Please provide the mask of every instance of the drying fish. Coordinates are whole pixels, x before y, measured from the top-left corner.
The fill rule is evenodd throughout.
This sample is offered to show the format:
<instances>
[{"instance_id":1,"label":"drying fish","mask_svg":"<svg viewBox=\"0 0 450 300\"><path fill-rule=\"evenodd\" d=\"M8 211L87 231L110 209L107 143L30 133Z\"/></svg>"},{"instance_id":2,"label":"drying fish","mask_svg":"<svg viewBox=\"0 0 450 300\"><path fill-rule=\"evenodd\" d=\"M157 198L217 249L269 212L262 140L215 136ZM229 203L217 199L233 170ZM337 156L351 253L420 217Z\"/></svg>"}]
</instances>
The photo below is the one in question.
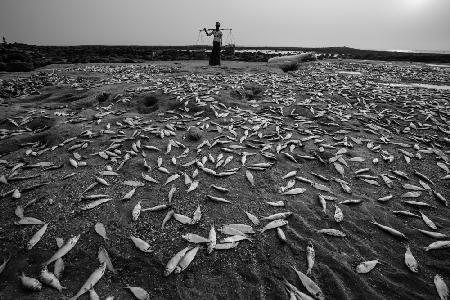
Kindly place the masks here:
<instances>
[{"instance_id":1,"label":"drying fish","mask_svg":"<svg viewBox=\"0 0 450 300\"><path fill-rule=\"evenodd\" d=\"M307 259L307 270L306 274L309 275L311 274L312 269L314 265L315 259L315 251L313 245L311 241L308 241L308 244L306 249Z\"/></svg>"},{"instance_id":2,"label":"drying fish","mask_svg":"<svg viewBox=\"0 0 450 300\"><path fill-rule=\"evenodd\" d=\"M420 218L420 216L413 213L409 211L393 211L394 214L402 215L410 217L415 217Z\"/></svg>"},{"instance_id":3,"label":"drying fish","mask_svg":"<svg viewBox=\"0 0 450 300\"><path fill-rule=\"evenodd\" d=\"M278 207L284 207L285 205L283 201L268 202L266 201L267 204L271 206Z\"/></svg>"},{"instance_id":4,"label":"drying fish","mask_svg":"<svg viewBox=\"0 0 450 300\"><path fill-rule=\"evenodd\" d=\"M406 173L403 172L398 170L393 170L392 172L396 175L397 175L407 180L409 180L409 178Z\"/></svg>"},{"instance_id":5,"label":"drying fish","mask_svg":"<svg viewBox=\"0 0 450 300\"><path fill-rule=\"evenodd\" d=\"M179 262L175 270L175 273L178 274L184 270L188 267L195 257L200 247L195 247L187 252Z\"/></svg>"},{"instance_id":6,"label":"drying fish","mask_svg":"<svg viewBox=\"0 0 450 300\"><path fill-rule=\"evenodd\" d=\"M171 204L160 204L162 205L157 205L153 207L141 209L141 212L145 212L148 211L153 212L163 210L168 208L172 206Z\"/></svg>"},{"instance_id":7,"label":"drying fish","mask_svg":"<svg viewBox=\"0 0 450 300\"><path fill-rule=\"evenodd\" d=\"M93 183L86 188L82 193L83 194L84 194L98 185L98 182L95 182Z\"/></svg>"},{"instance_id":8,"label":"drying fish","mask_svg":"<svg viewBox=\"0 0 450 300\"><path fill-rule=\"evenodd\" d=\"M297 299L304 300L314 300L314 298L302 292L297 288L291 284L285 279L284 278L284 283L287 290L290 294L290 300L299 300Z\"/></svg>"},{"instance_id":9,"label":"drying fish","mask_svg":"<svg viewBox=\"0 0 450 300\"><path fill-rule=\"evenodd\" d=\"M419 229L415 228L415 229L424 234L430 237L437 239L442 239L447 238L447 235L441 233L429 231Z\"/></svg>"},{"instance_id":10,"label":"drying fish","mask_svg":"<svg viewBox=\"0 0 450 300\"><path fill-rule=\"evenodd\" d=\"M335 206L335 210L334 217L335 221L339 223L340 222L342 222L343 218L343 213L341 209L336 205Z\"/></svg>"},{"instance_id":11,"label":"drying fish","mask_svg":"<svg viewBox=\"0 0 450 300\"><path fill-rule=\"evenodd\" d=\"M247 216L253 224L258 225L260 225L260 223L257 217L254 215L248 212L244 211Z\"/></svg>"},{"instance_id":12,"label":"drying fish","mask_svg":"<svg viewBox=\"0 0 450 300\"><path fill-rule=\"evenodd\" d=\"M422 187L414 186L416 185L407 184L403 184L403 188L408 190L421 191L424 189Z\"/></svg>"},{"instance_id":13,"label":"drying fish","mask_svg":"<svg viewBox=\"0 0 450 300\"><path fill-rule=\"evenodd\" d=\"M75 246L78 241L80 237L80 235L78 235L71 238L61 247L58 250L50 259L43 263L43 266L46 266L55 261L58 259L62 258L64 256Z\"/></svg>"},{"instance_id":14,"label":"drying fish","mask_svg":"<svg viewBox=\"0 0 450 300\"><path fill-rule=\"evenodd\" d=\"M422 207L435 208L435 207L425 202L419 201L406 201L404 200L401 202L414 206Z\"/></svg>"},{"instance_id":15,"label":"drying fish","mask_svg":"<svg viewBox=\"0 0 450 300\"><path fill-rule=\"evenodd\" d=\"M78 165L77 161L71 158L69 160L70 165L74 167L74 168L78 168Z\"/></svg>"},{"instance_id":16,"label":"drying fish","mask_svg":"<svg viewBox=\"0 0 450 300\"><path fill-rule=\"evenodd\" d=\"M284 179L285 179L296 176L297 172L298 171L292 171L288 173L281 178Z\"/></svg>"},{"instance_id":17,"label":"drying fish","mask_svg":"<svg viewBox=\"0 0 450 300\"><path fill-rule=\"evenodd\" d=\"M407 246L405 254L405 259L404 257L405 264L412 272L417 273L418 271L418 264L411 251L409 246Z\"/></svg>"},{"instance_id":18,"label":"drying fish","mask_svg":"<svg viewBox=\"0 0 450 300\"><path fill-rule=\"evenodd\" d=\"M164 184L165 185L166 185L171 182L179 178L180 176L179 174L176 174L172 175L168 178Z\"/></svg>"},{"instance_id":19,"label":"drying fish","mask_svg":"<svg viewBox=\"0 0 450 300\"><path fill-rule=\"evenodd\" d=\"M145 184L139 181L129 180L123 182L123 185L125 185L136 188L137 187L141 187L145 186Z\"/></svg>"},{"instance_id":20,"label":"drying fish","mask_svg":"<svg viewBox=\"0 0 450 300\"><path fill-rule=\"evenodd\" d=\"M328 187L324 185L317 183L312 182L311 185L313 187L318 190L323 191L330 193L332 193L331 189Z\"/></svg>"},{"instance_id":21,"label":"drying fish","mask_svg":"<svg viewBox=\"0 0 450 300\"><path fill-rule=\"evenodd\" d=\"M37 279L30 277L26 276L22 273L19 277L21 281L22 286L26 289L32 291L41 291L42 287L42 285Z\"/></svg>"},{"instance_id":22,"label":"drying fish","mask_svg":"<svg viewBox=\"0 0 450 300\"><path fill-rule=\"evenodd\" d=\"M150 176L142 173L141 175L144 180L154 183L158 183L157 184L160 182Z\"/></svg>"},{"instance_id":23,"label":"drying fish","mask_svg":"<svg viewBox=\"0 0 450 300\"><path fill-rule=\"evenodd\" d=\"M134 188L128 192L123 196L122 200L127 200L131 199L134 194L135 194L136 190L136 188Z\"/></svg>"},{"instance_id":24,"label":"drying fish","mask_svg":"<svg viewBox=\"0 0 450 300\"><path fill-rule=\"evenodd\" d=\"M129 289L136 299L141 300L150 300L150 296L148 292L144 289L140 287L132 287L128 285L127 284L126 288Z\"/></svg>"},{"instance_id":25,"label":"drying fish","mask_svg":"<svg viewBox=\"0 0 450 300\"><path fill-rule=\"evenodd\" d=\"M185 185L190 185L192 182L192 180L187 173L184 173L185 183L184 181Z\"/></svg>"},{"instance_id":26,"label":"drying fish","mask_svg":"<svg viewBox=\"0 0 450 300\"><path fill-rule=\"evenodd\" d=\"M378 198L377 200L381 202L385 202L393 198L393 195L391 194L388 195L383 197Z\"/></svg>"},{"instance_id":27,"label":"drying fish","mask_svg":"<svg viewBox=\"0 0 450 300\"><path fill-rule=\"evenodd\" d=\"M419 180L420 185L422 186L424 190L427 190L430 194L431 196L431 191L432 191L431 187L426 183L421 180Z\"/></svg>"},{"instance_id":28,"label":"drying fish","mask_svg":"<svg viewBox=\"0 0 450 300\"><path fill-rule=\"evenodd\" d=\"M319 286L305 274L300 271L294 267L292 267L293 269L296 273L303 285L310 294L316 299L320 300L324 300L325 298L323 293Z\"/></svg>"},{"instance_id":29,"label":"drying fish","mask_svg":"<svg viewBox=\"0 0 450 300\"><path fill-rule=\"evenodd\" d=\"M114 199L111 198L103 198L105 199L100 199L92 202L81 207L79 208L82 210L88 210L96 207L102 204L110 201Z\"/></svg>"},{"instance_id":30,"label":"drying fish","mask_svg":"<svg viewBox=\"0 0 450 300\"><path fill-rule=\"evenodd\" d=\"M172 200L175 193L177 189L176 189L175 185L172 185L171 189L169 190L168 197L168 202L170 203Z\"/></svg>"},{"instance_id":31,"label":"drying fish","mask_svg":"<svg viewBox=\"0 0 450 300\"><path fill-rule=\"evenodd\" d=\"M348 205L359 204L363 202L363 200L361 199L349 199L339 202L339 204L344 204Z\"/></svg>"},{"instance_id":32,"label":"drying fish","mask_svg":"<svg viewBox=\"0 0 450 300\"><path fill-rule=\"evenodd\" d=\"M96 199L107 198L111 196L104 194L95 194L93 195L82 196L82 199L87 200L92 200Z\"/></svg>"},{"instance_id":33,"label":"drying fish","mask_svg":"<svg viewBox=\"0 0 450 300\"><path fill-rule=\"evenodd\" d=\"M223 225L222 229L226 227L233 228L238 230L243 233L250 234L256 233L255 232L251 226L244 224L226 224L228 225Z\"/></svg>"},{"instance_id":34,"label":"drying fish","mask_svg":"<svg viewBox=\"0 0 450 300\"><path fill-rule=\"evenodd\" d=\"M231 203L230 201L223 198L213 196L209 195L207 195L207 198L213 201L218 202L227 203Z\"/></svg>"},{"instance_id":35,"label":"drying fish","mask_svg":"<svg viewBox=\"0 0 450 300\"><path fill-rule=\"evenodd\" d=\"M138 202L134 207L132 211L132 217L133 221L137 221L137 219L138 219L141 212L141 201L138 201Z\"/></svg>"},{"instance_id":36,"label":"drying fish","mask_svg":"<svg viewBox=\"0 0 450 300\"><path fill-rule=\"evenodd\" d=\"M64 262L62 258L60 258L56 260L54 264L54 268L53 272L55 276L59 279L61 277L65 267ZM64 242L62 238L56 238L56 242L59 249L60 248L64 245Z\"/></svg>"},{"instance_id":37,"label":"drying fish","mask_svg":"<svg viewBox=\"0 0 450 300\"><path fill-rule=\"evenodd\" d=\"M249 237L244 233L235 228L224 225L224 226L220 227L222 228L217 229L224 234L233 236L234 235L241 235L239 236Z\"/></svg>"},{"instance_id":38,"label":"drying fish","mask_svg":"<svg viewBox=\"0 0 450 300\"><path fill-rule=\"evenodd\" d=\"M346 234L339 230L335 229L323 229L316 231L319 233L327 234L327 235L339 237L345 237L346 235Z\"/></svg>"},{"instance_id":39,"label":"drying fish","mask_svg":"<svg viewBox=\"0 0 450 300\"><path fill-rule=\"evenodd\" d=\"M239 242L234 242L230 243L217 243L214 248L216 250L227 250L235 248L239 245Z\"/></svg>"},{"instance_id":40,"label":"drying fish","mask_svg":"<svg viewBox=\"0 0 450 300\"><path fill-rule=\"evenodd\" d=\"M14 199L20 199L21 195L20 191L17 189L16 188L13 192L12 197Z\"/></svg>"},{"instance_id":41,"label":"drying fish","mask_svg":"<svg viewBox=\"0 0 450 300\"><path fill-rule=\"evenodd\" d=\"M24 216L24 210L22 206L20 205L16 207L15 211L15 215L19 218L23 218Z\"/></svg>"},{"instance_id":42,"label":"drying fish","mask_svg":"<svg viewBox=\"0 0 450 300\"><path fill-rule=\"evenodd\" d=\"M344 177L345 173L344 169L342 165L336 162L334 162L333 165L337 172L343 177Z\"/></svg>"},{"instance_id":43,"label":"drying fish","mask_svg":"<svg viewBox=\"0 0 450 300\"><path fill-rule=\"evenodd\" d=\"M63 288L57 277L52 273L48 271L46 266L45 265L41 271L40 276L40 278L42 283L48 286L56 289L60 292L61 292Z\"/></svg>"},{"instance_id":44,"label":"drying fish","mask_svg":"<svg viewBox=\"0 0 450 300\"><path fill-rule=\"evenodd\" d=\"M194 243L208 243L209 241L209 239L203 237L196 234L191 233L187 233L182 236L182 238L189 242Z\"/></svg>"},{"instance_id":45,"label":"drying fish","mask_svg":"<svg viewBox=\"0 0 450 300\"><path fill-rule=\"evenodd\" d=\"M96 291L92 288L90 289L89 290L89 296L90 300L100 300L100 298Z\"/></svg>"},{"instance_id":46,"label":"drying fish","mask_svg":"<svg viewBox=\"0 0 450 300\"><path fill-rule=\"evenodd\" d=\"M31 250L40 240L45 233L46 230L48 226L48 223L47 223L40 229L36 232L30 240L27 245L27 250Z\"/></svg>"},{"instance_id":47,"label":"drying fish","mask_svg":"<svg viewBox=\"0 0 450 300\"><path fill-rule=\"evenodd\" d=\"M437 226L434 223L434 222L429 219L426 215L421 212L420 213L423 220L427 226L434 230L437 230Z\"/></svg>"},{"instance_id":48,"label":"drying fish","mask_svg":"<svg viewBox=\"0 0 450 300\"><path fill-rule=\"evenodd\" d=\"M106 234L106 230L103 224L101 223L96 223L94 227L95 231L106 241L108 238Z\"/></svg>"},{"instance_id":49,"label":"drying fish","mask_svg":"<svg viewBox=\"0 0 450 300\"><path fill-rule=\"evenodd\" d=\"M24 217L19 220L20 221L15 222L16 225L43 225L46 224L42 221L38 219L31 217Z\"/></svg>"},{"instance_id":50,"label":"drying fish","mask_svg":"<svg viewBox=\"0 0 450 300\"><path fill-rule=\"evenodd\" d=\"M356 268L356 272L360 274L364 274L369 272L380 262L377 260L374 260L370 261L366 261L359 264Z\"/></svg>"},{"instance_id":51,"label":"drying fish","mask_svg":"<svg viewBox=\"0 0 450 300\"><path fill-rule=\"evenodd\" d=\"M114 268L112 264L111 260L108 253L104 247L102 246L99 247L98 255L98 259L101 264L105 263L106 264L106 268L113 273L116 274L117 272Z\"/></svg>"},{"instance_id":52,"label":"drying fish","mask_svg":"<svg viewBox=\"0 0 450 300\"><path fill-rule=\"evenodd\" d=\"M187 193L191 193L189 192L193 191L198 188L199 182L200 181L195 181L197 180L193 181L190 185L189 190L188 188Z\"/></svg>"},{"instance_id":53,"label":"drying fish","mask_svg":"<svg viewBox=\"0 0 450 300\"><path fill-rule=\"evenodd\" d=\"M374 221L370 222L375 225L379 228L397 237L400 237L406 239L408 238L402 233L390 227L383 225L380 224Z\"/></svg>"},{"instance_id":54,"label":"drying fish","mask_svg":"<svg viewBox=\"0 0 450 300\"><path fill-rule=\"evenodd\" d=\"M327 214L326 213L326 202L325 198L321 195L319 193L319 196L318 196L320 204L321 204L323 213Z\"/></svg>"},{"instance_id":55,"label":"drying fish","mask_svg":"<svg viewBox=\"0 0 450 300\"><path fill-rule=\"evenodd\" d=\"M252 174L249 170L246 170L246 177L248 181L249 181L252 186L255 186L254 178Z\"/></svg>"},{"instance_id":56,"label":"drying fish","mask_svg":"<svg viewBox=\"0 0 450 300\"><path fill-rule=\"evenodd\" d=\"M216 236L216 232L214 226L215 225L211 225L210 231L209 232L208 243L207 250L208 254L211 254L215 247L217 242Z\"/></svg>"},{"instance_id":57,"label":"drying fish","mask_svg":"<svg viewBox=\"0 0 450 300\"><path fill-rule=\"evenodd\" d=\"M179 222L183 224L192 224L192 219L190 217L183 215L175 213L174 213L173 217Z\"/></svg>"},{"instance_id":58,"label":"drying fish","mask_svg":"<svg viewBox=\"0 0 450 300\"><path fill-rule=\"evenodd\" d=\"M433 193L437 199L441 201L446 206L448 206L448 201L439 193L433 190Z\"/></svg>"},{"instance_id":59,"label":"drying fish","mask_svg":"<svg viewBox=\"0 0 450 300\"><path fill-rule=\"evenodd\" d=\"M285 219L292 215L292 212L281 212L283 213L278 213L265 217L261 218L262 220L271 221L279 219Z\"/></svg>"},{"instance_id":60,"label":"drying fish","mask_svg":"<svg viewBox=\"0 0 450 300\"><path fill-rule=\"evenodd\" d=\"M428 177L421 173L417 171L414 171L414 174L419 177L431 184L434 185L434 184Z\"/></svg>"},{"instance_id":61,"label":"drying fish","mask_svg":"<svg viewBox=\"0 0 450 300\"><path fill-rule=\"evenodd\" d=\"M102 178L96 176L96 178L95 176L97 182L106 186L110 186L110 184L106 182L107 181Z\"/></svg>"},{"instance_id":62,"label":"drying fish","mask_svg":"<svg viewBox=\"0 0 450 300\"><path fill-rule=\"evenodd\" d=\"M235 235L228 237L221 240L220 239L220 243L233 243L238 242L243 240L247 240L252 241L249 237L240 235Z\"/></svg>"},{"instance_id":63,"label":"drying fish","mask_svg":"<svg viewBox=\"0 0 450 300\"><path fill-rule=\"evenodd\" d=\"M275 220L270 222L263 227L260 231L262 233L263 233L267 230L273 229L276 228L287 225L288 223L289 222L283 219L277 219Z\"/></svg>"},{"instance_id":64,"label":"drying fish","mask_svg":"<svg viewBox=\"0 0 450 300\"><path fill-rule=\"evenodd\" d=\"M175 212L174 210L169 210L171 211L168 211L162 222L161 229L165 229L164 228L166 224L173 216Z\"/></svg>"},{"instance_id":65,"label":"drying fish","mask_svg":"<svg viewBox=\"0 0 450 300\"><path fill-rule=\"evenodd\" d=\"M393 182L389 177L383 174L380 175L384 182L388 187L388 188L392 188Z\"/></svg>"},{"instance_id":66,"label":"drying fish","mask_svg":"<svg viewBox=\"0 0 450 300\"><path fill-rule=\"evenodd\" d=\"M229 190L225 188L215 185L212 185L210 186L217 190L221 192L225 193L229 192Z\"/></svg>"},{"instance_id":67,"label":"drying fish","mask_svg":"<svg viewBox=\"0 0 450 300\"><path fill-rule=\"evenodd\" d=\"M152 252L151 247L147 242L139 238L132 236L130 236L131 239L137 248L142 251L146 253Z\"/></svg>"},{"instance_id":68,"label":"drying fish","mask_svg":"<svg viewBox=\"0 0 450 300\"><path fill-rule=\"evenodd\" d=\"M289 190L282 193L280 194L285 195L295 195L300 194L305 192L307 190L304 188L296 188Z\"/></svg>"},{"instance_id":69,"label":"drying fish","mask_svg":"<svg viewBox=\"0 0 450 300\"><path fill-rule=\"evenodd\" d=\"M285 192L287 190L291 189L295 184L295 179L291 180L287 183L287 185L285 186L280 188L279 191L281 193Z\"/></svg>"},{"instance_id":70,"label":"drying fish","mask_svg":"<svg viewBox=\"0 0 450 300\"><path fill-rule=\"evenodd\" d=\"M423 249L425 249L425 251L433 250L437 250L450 248L450 241L446 240L448 241L437 241L432 243Z\"/></svg>"},{"instance_id":71,"label":"drying fish","mask_svg":"<svg viewBox=\"0 0 450 300\"><path fill-rule=\"evenodd\" d=\"M441 162L437 162L437 165L441 168L447 173L450 173L449 167L445 164Z\"/></svg>"},{"instance_id":72,"label":"drying fish","mask_svg":"<svg viewBox=\"0 0 450 300\"><path fill-rule=\"evenodd\" d=\"M177 253L171 258L167 264L164 272L164 276L169 276L175 269L179 263L182 258L186 255L186 253L192 249L191 247L186 247Z\"/></svg>"},{"instance_id":73,"label":"drying fish","mask_svg":"<svg viewBox=\"0 0 450 300\"><path fill-rule=\"evenodd\" d=\"M436 274L434 278L434 283L439 296L441 299L442 300L447 300L449 295L449 291L447 286L446 284L440 275Z\"/></svg>"},{"instance_id":74,"label":"drying fish","mask_svg":"<svg viewBox=\"0 0 450 300\"><path fill-rule=\"evenodd\" d=\"M77 293L76 295L69 299L70 300L75 300L79 298L82 295L94 287L97 282L102 278L105 272L106 268L106 264L102 263L99 268L96 269L89 277Z\"/></svg>"},{"instance_id":75,"label":"drying fish","mask_svg":"<svg viewBox=\"0 0 450 300\"><path fill-rule=\"evenodd\" d=\"M371 170L368 168L362 168L364 169L360 169L356 171L355 170L355 174L366 173L364 172L368 172Z\"/></svg>"},{"instance_id":76,"label":"drying fish","mask_svg":"<svg viewBox=\"0 0 450 300\"><path fill-rule=\"evenodd\" d=\"M0 275L2 274L10 260L11 260L11 255L6 259L4 259L4 261L0 266Z\"/></svg>"}]
</instances>

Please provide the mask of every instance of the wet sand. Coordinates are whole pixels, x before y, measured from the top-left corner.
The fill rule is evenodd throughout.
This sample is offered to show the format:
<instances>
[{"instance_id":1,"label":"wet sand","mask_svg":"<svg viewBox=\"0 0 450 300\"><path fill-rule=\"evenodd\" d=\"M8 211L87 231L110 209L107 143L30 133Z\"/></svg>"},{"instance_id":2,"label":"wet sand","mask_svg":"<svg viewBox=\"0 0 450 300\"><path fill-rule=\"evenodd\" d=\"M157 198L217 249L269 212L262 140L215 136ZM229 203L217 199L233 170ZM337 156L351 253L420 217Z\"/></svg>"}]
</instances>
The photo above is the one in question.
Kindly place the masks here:
<instances>
[{"instance_id":1,"label":"wet sand","mask_svg":"<svg viewBox=\"0 0 450 300\"><path fill-rule=\"evenodd\" d=\"M439 299L432 278L438 273L450 284L449 249L424 251L424 247L437 240L421 234L416 228L432 231L421 218L398 215L394 211L424 212L437 226L437 233L450 234L449 209L421 184L413 171L419 171L432 181L431 189L450 199L450 187L446 172L437 162L448 166L450 129L449 90L411 89L387 86L383 83L450 84L450 68L428 68L421 64L344 61L307 62L297 71L286 74L261 63L224 62L223 67L207 68L204 61L157 62L151 67L141 65L70 65L45 67L45 72L56 72L47 86L35 88L42 94L5 100L0 110L1 128L10 130L31 129L0 140L0 175L10 176L11 169L20 162L28 164L46 161L64 165L61 169L45 171L41 168L19 168L18 176L39 175L39 177L0 184L0 194L45 182L50 184L22 194L19 200L7 195L0 202L3 217L0 221L0 260L11 254L12 258L1 276L0 299L63 299L74 295L98 265L97 254L100 245L105 247L118 274L107 271L94 288L103 299L110 295L118 299L133 299L125 284L142 287L155 299L288 299L284 278L307 294L292 267L307 272L306 247L310 240L315 248L315 262L311 276L325 294L325 299ZM224 224L241 223L254 226L243 211L251 212L259 218L280 212L291 211L287 226L283 227L288 242L281 242L274 229L252 235L253 242L243 241L233 250L214 250L210 255L202 247L190 266L179 275L162 276L167 260L189 244L181 236L187 233L195 233L207 238L211 223L218 228ZM143 149L151 169L148 173L161 184L145 183L128 202L120 199L132 188L122 184L125 180L142 180L141 173L146 171L141 153L132 156L118 172L120 176L102 176L111 186L99 186L86 194L109 194L114 200L91 210L81 211L80 195L109 164L115 172L125 152L139 139L142 144L161 148L160 153ZM61 294L47 286L40 292L25 292L16 277L22 272L37 279L41 264L57 250L56 237L67 239L81 233L80 241L64 258L66 268L60 282L66 287ZM176 212L190 217L200 204L203 216L197 225L183 225L172 218L163 230L160 225L168 210L142 213L137 221L132 221L130 213L139 200L144 208L166 203L172 184L163 185L169 176L177 172L191 174L199 168L199 188L188 194L183 175L173 183L177 190L172 201ZM210 154L214 159L220 154L235 157L226 167L217 170L239 168L235 175L223 177L210 176L195 164L187 167L181 165ZM17 226L15 209L35 198L39 200L25 208L25 214L49 223L46 233L31 251L25 250L28 240L41 226ZM203 127L203 139L212 142L219 136L234 138L230 125L236 133L236 141L220 146L196 148L202 142L186 139L188 126ZM298 171L296 175L328 187L331 193L316 189L311 184L297 179L294 187L307 189L303 194L288 196L277 192L290 181L281 177L292 171ZM121 130L129 138L121 143L122 153L117 163L92 155L110 146ZM88 165L75 169L68 163L74 152L67 149L85 139L88 147L75 150ZM26 150L39 151L56 145L87 130L93 133L37 156L26 155ZM147 126L164 129L167 124L176 125L175 136L162 137L144 130ZM418 273L411 272L404 263L404 254L408 244L419 265ZM180 156L185 149L175 147L166 155L169 138L178 141L190 149L188 156L178 158L175 166L170 158ZM362 262L376 259L381 262L369 274L358 274L354 269ZM131 243L130 235L139 237L151 245L151 253L142 253ZM404 183L422 187L420 198L404 198ZM377 228L372 221L394 228L406 235L407 240L395 237ZM139 105L148 94L158 99L146 114L139 113ZM342 148L346 148L341 157L347 163L341 176L332 162ZM272 153L276 159L269 159L261 155L258 141L273 145L266 152ZM374 176L377 185L366 183L354 172L369 167L363 174ZM105 241L93 229L98 221L105 225L109 240ZM330 228L345 232L346 237L327 236L316 231ZM319 194L334 196L336 200L327 202L325 213L318 199ZM206 194L226 198L231 204L215 203L206 199ZM272 162L273 166L259 171L247 167L261 162ZM339 224L334 220L335 204L343 211L344 219ZM422 201L432 206L423 208L406 204L404 200ZM6 119L13 118L19 123L25 115L32 121L17 127ZM224 196L211 188L211 183L230 189ZM232 144L245 146L230 153L220 149ZM352 190L348 194L333 178L344 180ZM393 176L391 189L384 183L380 174ZM157 170L158 156L170 173L166 174ZM363 203L351 205L338 204L347 199L361 199ZM245 175L247 169L254 175L255 187L251 185ZM257 153L248 157L244 167L241 162L242 152ZM200 118L177 124L182 118L196 114ZM272 207L265 202L284 201L285 207ZM100 93L109 93L106 102L98 102ZM391 194L393 198L383 203L376 199ZM409 180L394 174L392 170L405 172ZM0 79L7 80L18 75L2 74ZM352 156L364 158L363 162L351 161ZM215 164L209 161L204 165L215 170ZM35 142L41 142L45 146L32 148ZM291 154L298 162L293 162L284 153ZM65 180L61 179L72 172L77 174ZM277 145L289 144L278 152ZM109 122L112 133L104 131ZM131 137L137 129L142 135ZM319 174L329 180L324 180L311 173ZM131 126L124 120L136 120ZM289 141L297 146L291 151ZM393 162L383 159L392 155ZM247 130L249 135L239 143ZM112 112L101 117L97 113ZM226 236L218 232L219 240Z\"/></svg>"}]
</instances>

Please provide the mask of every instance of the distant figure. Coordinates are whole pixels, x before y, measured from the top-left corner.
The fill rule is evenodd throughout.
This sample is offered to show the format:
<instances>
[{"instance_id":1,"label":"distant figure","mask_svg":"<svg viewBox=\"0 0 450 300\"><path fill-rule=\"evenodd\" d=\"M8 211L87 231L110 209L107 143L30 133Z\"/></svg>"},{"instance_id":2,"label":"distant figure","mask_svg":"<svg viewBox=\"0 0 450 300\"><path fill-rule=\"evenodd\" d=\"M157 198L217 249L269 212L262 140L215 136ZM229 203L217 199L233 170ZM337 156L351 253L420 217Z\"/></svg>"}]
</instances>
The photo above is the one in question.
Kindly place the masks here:
<instances>
[{"instance_id":1,"label":"distant figure","mask_svg":"<svg viewBox=\"0 0 450 300\"><path fill-rule=\"evenodd\" d=\"M220 31L220 23L216 21L216 29L214 30L210 30L210 33L205 27L204 30L208 37L209 36L213 35L214 36L213 41L213 47L209 62L209 65L212 66L221 65L220 54L222 42L222 31Z\"/></svg>"},{"instance_id":2,"label":"distant figure","mask_svg":"<svg viewBox=\"0 0 450 300\"><path fill-rule=\"evenodd\" d=\"M6 39L4 35L3 38L3 45L7 45Z\"/></svg>"}]
</instances>

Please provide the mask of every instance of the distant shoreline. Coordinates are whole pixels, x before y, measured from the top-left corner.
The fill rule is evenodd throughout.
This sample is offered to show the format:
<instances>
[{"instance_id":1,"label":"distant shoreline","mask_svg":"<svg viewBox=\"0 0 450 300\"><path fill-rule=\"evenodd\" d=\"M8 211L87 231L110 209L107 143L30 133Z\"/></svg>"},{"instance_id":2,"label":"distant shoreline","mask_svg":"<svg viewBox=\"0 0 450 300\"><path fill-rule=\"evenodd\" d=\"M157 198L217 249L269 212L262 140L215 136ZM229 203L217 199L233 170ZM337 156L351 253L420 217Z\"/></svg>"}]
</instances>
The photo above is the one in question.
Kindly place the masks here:
<instances>
[{"instance_id":1,"label":"distant shoreline","mask_svg":"<svg viewBox=\"0 0 450 300\"><path fill-rule=\"evenodd\" d=\"M163 46L109 46L95 45L73 46L40 46L15 43L0 46L0 71L15 72L31 71L37 68L52 64L104 63L135 63L151 61L196 60L208 60L211 45ZM450 63L450 53L415 52L411 50L402 50L407 52L399 52L399 50L365 50L346 47L324 47L320 48L302 47L258 47L240 46L230 47L226 45L222 47L222 59L227 60L253 62L267 62L271 57L308 52L314 52L318 59L346 59L388 61L420 62L429 64L444 63Z\"/></svg>"}]
</instances>

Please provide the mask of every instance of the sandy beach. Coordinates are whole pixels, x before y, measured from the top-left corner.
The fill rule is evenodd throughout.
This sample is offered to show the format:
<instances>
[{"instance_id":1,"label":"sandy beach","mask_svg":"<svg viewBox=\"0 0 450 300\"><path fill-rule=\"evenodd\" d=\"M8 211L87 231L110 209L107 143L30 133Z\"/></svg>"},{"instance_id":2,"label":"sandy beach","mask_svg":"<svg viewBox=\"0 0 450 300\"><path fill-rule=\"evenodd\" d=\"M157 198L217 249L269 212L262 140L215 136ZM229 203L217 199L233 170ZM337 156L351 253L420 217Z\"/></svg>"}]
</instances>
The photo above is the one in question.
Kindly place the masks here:
<instances>
[{"instance_id":1,"label":"sandy beach","mask_svg":"<svg viewBox=\"0 0 450 300\"><path fill-rule=\"evenodd\" d=\"M224 61L221 67L207 67L205 61L152 62L139 64L86 64L46 66L29 73L0 73L0 175L3 179L0 185L0 262L12 256L0 276L0 299L70 299L99 265L98 254L100 246L105 248L117 273L107 270L94 288L101 298L134 299L126 285L144 288L152 299L290 299L285 280L312 298L293 269L307 272L307 245L312 243L316 256L309 277L321 288L326 299L440 299L433 279L438 274L450 285L449 248L424 250L433 242L450 240L449 199L450 103L450 68L433 64L346 60L324 60L302 64L297 71L285 73L264 63ZM17 277L22 273L38 279L42 264L58 250L55 238L67 239L80 234L78 242L63 258L65 269L60 278L62 293L45 285L40 292L24 291ZM228 224L245 224L255 231L228 250L215 249L208 255L208 243L191 244L182 237L191 232L208 239L212 225L217 233L217 243L228 236L218 229ZM199 245L199 250L190 265L179 274L163 275L167 262L184 247ZM282 240L276 228L260 232L270 222L262 218L284 212L291 212L281 229L287 240ZM162 221L170 212L190 218L200 206L202 218L194 224L183 224L172 216L162 229ZM417 262L419 269L415 273L404 263L407 246ZM26 245L44 223L49 227L30 251ZM366 273L357 273L357 265L375 259L380 263ZM140 238L151 246L146 253L136 247L130 236ZM86 205L94 200L88 195L106 195L97 199L111 199L89 210ZM25 216L43 221L36 225L16 225ZM96 223L105 225L107 240L96 232ZM375 224L383 225L404 235L397 236ZM443 234L440 240L418 230ZM158 211L144 210L163 204L168 206ZM246 212L257 217L261 225L254 224ZM336 236L323 229L333 229L346 236ZM133 220L132 210L141 209L137 220ZM230 203L219 202L208 196L224 199ZM344 218L340 222L336 210L341 211ZM191 137L194 130L198 131L199 139ZM220 186L225 192L218 191L212 185ZM123 197L134 189L131 197ZM79 299L89 299L87 293ZM149 175L155 182L144 179Z\"/></svg>"}]
</instances>

